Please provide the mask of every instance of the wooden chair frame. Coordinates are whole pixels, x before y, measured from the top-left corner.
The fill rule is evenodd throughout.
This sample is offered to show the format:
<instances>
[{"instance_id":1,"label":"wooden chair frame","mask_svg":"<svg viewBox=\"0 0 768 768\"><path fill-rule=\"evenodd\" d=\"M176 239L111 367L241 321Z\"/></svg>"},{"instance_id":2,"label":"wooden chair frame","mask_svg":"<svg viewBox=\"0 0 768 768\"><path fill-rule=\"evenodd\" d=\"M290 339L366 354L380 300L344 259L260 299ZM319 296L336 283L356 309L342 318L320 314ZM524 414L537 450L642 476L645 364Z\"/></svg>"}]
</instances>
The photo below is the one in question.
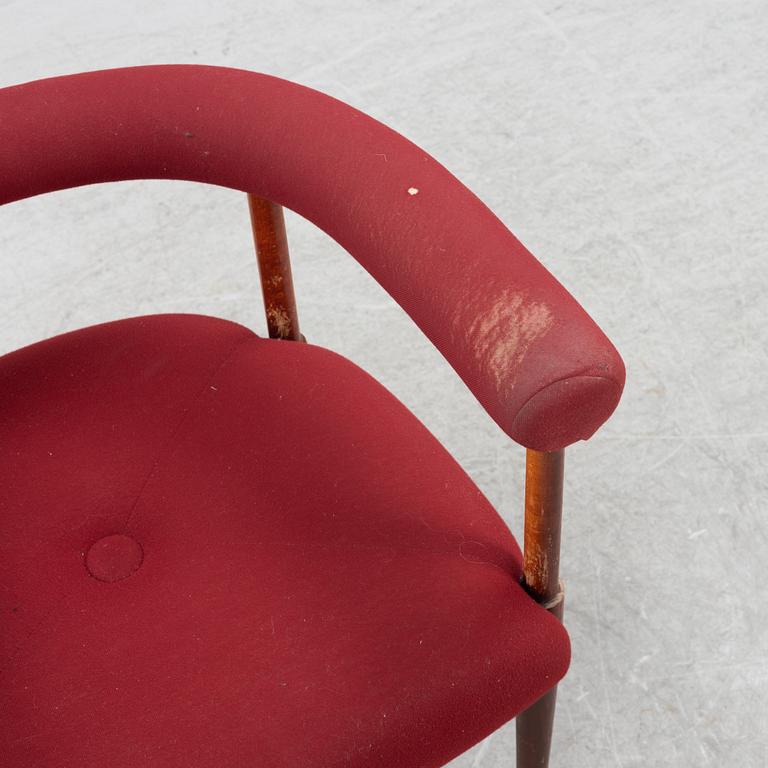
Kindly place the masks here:
<instances>
[{"instance_id":1,"label":"wooden chair frame","mask_svg":"<svg viewBox=\"0 0 768 768\"><path fill-rule=\"evenodd\" d=\"M530 595L561 621L563 616L564 594L559 572L564 458L564 450L548 452L526 449L524 545L523 585ZM306 341L300 330L282 206L251 194L248 199L269 337L275 339L294 341ZM516 718L517 768L547 768L549 761L557 691L556 686Z\"/></svg>"}]
</instances>

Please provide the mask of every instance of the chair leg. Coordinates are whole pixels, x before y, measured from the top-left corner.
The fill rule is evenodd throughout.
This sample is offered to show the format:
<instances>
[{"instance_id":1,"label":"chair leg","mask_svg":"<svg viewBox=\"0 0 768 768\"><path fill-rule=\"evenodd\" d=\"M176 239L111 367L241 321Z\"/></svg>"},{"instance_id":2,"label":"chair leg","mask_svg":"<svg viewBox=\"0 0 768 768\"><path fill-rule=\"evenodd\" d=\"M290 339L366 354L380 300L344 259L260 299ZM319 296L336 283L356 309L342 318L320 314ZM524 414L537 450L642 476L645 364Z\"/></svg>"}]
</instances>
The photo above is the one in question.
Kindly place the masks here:
<instances>
[{"instance_id":1,"label":"chair leg","mask_svg":"<svg viewBox=\"0 0 768 768\"><path fill-rule=\"evenodd\" d=\"M517 768L548 768L553 731L554 718L556 707L557 686L555 686L526 710L520 713L516 719L516 730ZM564 604L564 594L560 583L560 592L550 603L545 604L548 610L562 621Z\"/></svg>"},{"instance_id":2,"label":"chair leg","mask_svg":"<svg viewBox=\"0 0 768 768\"><path fill-rule=\"evenodd\" d=\"M528 593L561 621L563 614L563 592L559 577L560 541L564 460L564 451L544 452L528 450L526 454L525 517L523 584ZM526 710L518 715L516 721L517 768L548 768L557 693L555 686Z\"/></svg>"},{"instance_id":3,"label":"chair leg","mask_svg":"<svg viewBox=\"0 0 768 768\"><path fill-rule=\"evenodd\" d=\"M526 710L518 715L516 719L516 747L517 751L516 764L517 768L547 768L549 764L550 749L551 745L556 701L557 686L549 691L541 698Z\"/></svg>"}]
</instances>

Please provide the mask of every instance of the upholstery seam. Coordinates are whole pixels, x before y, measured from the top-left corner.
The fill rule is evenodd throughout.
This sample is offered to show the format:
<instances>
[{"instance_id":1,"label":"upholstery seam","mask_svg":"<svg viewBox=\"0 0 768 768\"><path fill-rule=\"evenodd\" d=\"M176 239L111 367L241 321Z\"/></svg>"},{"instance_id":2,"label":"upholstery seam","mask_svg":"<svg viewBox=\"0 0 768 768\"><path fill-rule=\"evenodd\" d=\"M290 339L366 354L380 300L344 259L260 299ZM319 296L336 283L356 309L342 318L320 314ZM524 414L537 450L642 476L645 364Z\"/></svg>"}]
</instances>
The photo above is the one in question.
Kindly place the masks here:
<instances>
[{"instance_id":1,"label":"upholstery seam","mask_svg":"<svg viewBox=\"0 0 768 768\"><path fill-rule=\"evenodd\" d=\"M541 387L526 399L524 403L519 407L512 420L513 425L523 410L534 398L553 385L572 379L584 378L599 379L609 382L617 387L621 393L622 387L612 378L608 376L584 373L582 374L571 374L560 378L550 382Z\"/></svg>"}]
</instances>

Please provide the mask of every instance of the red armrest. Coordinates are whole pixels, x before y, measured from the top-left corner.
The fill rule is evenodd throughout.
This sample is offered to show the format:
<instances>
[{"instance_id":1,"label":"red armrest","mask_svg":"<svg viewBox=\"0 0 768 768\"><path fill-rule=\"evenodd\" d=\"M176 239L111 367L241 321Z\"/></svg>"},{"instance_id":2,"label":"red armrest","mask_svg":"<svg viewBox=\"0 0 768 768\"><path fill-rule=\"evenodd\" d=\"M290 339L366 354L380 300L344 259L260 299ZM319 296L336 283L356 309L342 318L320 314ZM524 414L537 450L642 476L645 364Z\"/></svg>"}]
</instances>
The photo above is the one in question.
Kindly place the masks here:
<instances>
[{"instance_id":1,"label":"red armrest","mask_svg":"<svg viewBox=\"0 0 768 768\"><path fill-rule=\"evenodd\" d=\"M46 192L91 183L144 178L185 179L230 187L271 199L305 216L345 247L401 305L449 361L495 421L515 440L532 449L553 450L591 436L616 408L624 383L624 364L610 341L554 277L522 246L485 205L434 159L394 131L339 101L305 87L262 74L217 67L177 65L118 69L47 79L0 90L0 204Z\"/></svg>"}]
</instances>

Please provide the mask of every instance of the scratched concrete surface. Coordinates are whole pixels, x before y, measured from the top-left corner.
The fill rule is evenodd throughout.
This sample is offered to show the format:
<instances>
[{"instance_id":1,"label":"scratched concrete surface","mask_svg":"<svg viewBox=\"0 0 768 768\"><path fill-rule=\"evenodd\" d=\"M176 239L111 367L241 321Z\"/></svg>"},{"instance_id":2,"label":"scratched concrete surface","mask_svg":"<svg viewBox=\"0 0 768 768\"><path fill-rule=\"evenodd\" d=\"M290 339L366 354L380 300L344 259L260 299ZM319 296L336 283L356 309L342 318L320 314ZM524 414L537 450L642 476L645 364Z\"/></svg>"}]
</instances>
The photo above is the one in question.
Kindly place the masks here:
<instances>
[{"instance_id":1,"label":"scratched concrete surface","mask_svg":"<svg viewBox=\"0 0 768 768\"><path fill-rule=\"evenodd\" d=\"M573 641L573 665L560 693L553 766L768 766L768 600L764 584L768 490L768 240L765 202L768 198L768 7L762 2L594 0L522 2L227 2L39 2L0 0L0 69L2 84L96 68L155 62L206 62L270 72L322 89L378 117L425 147L476 191L592 312L625 356L630 378L620 410L594 440L569 451L563 570L568 583L567 622ZM232 191L149 181L76 190L0 208L0 350L6 351L58 332L122 316L165 311L194 311L229 317L263 330L243 196ZM427 423L519 532L522 452L508 442L407 318L346 253L308 223L289 217L303 327L310 340L342 352L378 377ZM451 764L456 768L509 766L515 748L511 724Z\"/></svg>"}]
</instances>

